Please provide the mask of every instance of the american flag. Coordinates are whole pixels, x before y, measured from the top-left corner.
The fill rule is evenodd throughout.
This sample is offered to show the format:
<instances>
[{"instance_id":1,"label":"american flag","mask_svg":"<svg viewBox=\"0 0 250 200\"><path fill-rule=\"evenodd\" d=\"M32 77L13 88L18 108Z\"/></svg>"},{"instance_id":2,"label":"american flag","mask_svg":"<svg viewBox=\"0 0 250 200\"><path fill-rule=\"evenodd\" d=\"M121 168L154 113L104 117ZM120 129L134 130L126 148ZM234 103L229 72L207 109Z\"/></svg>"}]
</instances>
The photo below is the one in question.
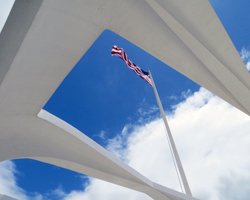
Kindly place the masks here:
<instances>
[{"instance_id":1,"label":"american flag","mask_svg":"<svg viewBox=\"0 0 250 200\"><path fill-rule=\"evenodd\" d=\"M113 56L117 56L121 58L126 64L126 65L131 69L138 75L143 79L146 80L152 87L152 81L150 77L149 72L143 70L138 66L135 64L130 60L129 59L127 55L123 49L124 48L120 48L115 45L112 48L111 55Z\"/></svg>"}]
</instances>

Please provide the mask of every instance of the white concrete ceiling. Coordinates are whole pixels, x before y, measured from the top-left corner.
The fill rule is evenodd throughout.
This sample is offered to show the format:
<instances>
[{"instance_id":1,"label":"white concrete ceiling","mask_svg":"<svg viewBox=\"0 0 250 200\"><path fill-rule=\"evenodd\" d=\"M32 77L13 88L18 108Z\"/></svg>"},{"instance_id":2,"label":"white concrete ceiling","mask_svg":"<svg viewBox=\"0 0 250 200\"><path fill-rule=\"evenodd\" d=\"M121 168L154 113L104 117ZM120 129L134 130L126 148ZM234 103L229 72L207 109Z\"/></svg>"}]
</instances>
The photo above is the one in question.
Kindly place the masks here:
<instances>
[{"instance_id":1,"label":"white concrete ceiling","mask_svg":"<svg viewBox=\"0 0 250 200\"><path fill-rule=\"evenodd\" d=\"M0 200L18 200L16 199L5 195L1 195L0 193Z\"/></svg>"},{"instance_id":2,"label":"white concrete ceiling","mask_svg":"<svg viewBox=\"0 0 250 200\"><path fill-rule=\"evenodd\" d=\"M0 102L0 160L16 158L31 158L57 165L146 193L155 199L192 199L179 193L155 184L115 158L84 135L72 135L53 125L37 117L37 114L56 88L82 55L104 29L109 29L121 35L204 87L216 94L249 115L250 111L250 82L249 75L244 68L239 56L213 10L208 1L196 0L185 1L181 0L115 0L76 0L72 1L64 0L44 0L36 4L32 1L18 0L16 3L0 39L0 58L1 71Z\"/></svg>"}]
</instances>

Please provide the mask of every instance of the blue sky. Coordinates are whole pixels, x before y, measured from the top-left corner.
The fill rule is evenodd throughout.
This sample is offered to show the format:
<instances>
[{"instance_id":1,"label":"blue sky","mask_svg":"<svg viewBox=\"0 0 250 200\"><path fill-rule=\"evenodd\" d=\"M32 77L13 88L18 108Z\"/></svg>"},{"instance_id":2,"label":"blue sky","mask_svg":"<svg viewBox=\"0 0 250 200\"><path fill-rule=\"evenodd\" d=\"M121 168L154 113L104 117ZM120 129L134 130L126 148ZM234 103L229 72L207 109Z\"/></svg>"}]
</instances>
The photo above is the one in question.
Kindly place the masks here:
<instances>
[{"instance_id":1,"label":"blue sky","mask_svg":"<svg viewBox=\"0 0 250 200\"><path fill-rule=\"evenodd\" d=\"M152 126L156 123L159 116L153 92L150 86L125 66L123 62L116 57L111 57L110 53L112 45L116 44L124 48L132 61L146 70L149 68L152 72L165 109L170 114L173 122L178 113L178 109L186 109L185 105L189 105L187 100L197 102L201 107L205 106L205 100L208 99L212 108L221 105L221 108L226 109L225 104L220 102L217 98L200 89L200 87L193 82L158 60L132 44L125 39L118 36L112 32L106 31L89 50L78 63L70 74L65 80L65 84L61 85L53 97L45 107L48 110L70 122L100 144L112 151L117 150L114 146L114 142L120 144L119 138L125 141L133 140L132 134L136 135L143 134L137 130L142 130L145 124ZM79 195L88 195L83 193L85 187L94 188L96 181L84 175L80 174L54 166L26 159L13 160L14 173L16 185L20 190L19 192L31 197L44 197L41 199L57 199L68 198L68 194L72 194L72 191L79 191ZM250 19L249 11L250 5L249 0L229 1L210 0L210 1L226 29L234 44L241 55L246 65L250 64L250 41L249 37L250 31L249 23ZM234 114L245 120L244 115L230 109L230 112L235 112ZM207 195L204 199L223 199L217 196L216 197ZM235 167L235 172L243 169L239 167ZM67 110L68 109L64 105L74 105ZM193 112L198 112L198 108L194 107ZM246 184L250 183L245 180L240 180ZM58 103L58 99L63 99L62 103ZM216 106L212 104L215 100L218 104ZM80 93L80 98L73 98ZM242 126L241 121L233 122L239 124ZM79 110L75 105L81 105ZM71 119L81 119L81 121L76 121ZM133 166L133 159L129 163ZM124 137L119 136L122 132ZM6 2L1 2L4 6ZM65 112L60 113L61 109ZM201 197L203 196L197 192Z\"/></svg>"},{"instance_id":2,"label":"blue sky","mask_svg":"<svg viewBox=\"0 0 250 200\"><path fill-rule=\"evenodd\" d=\"M133 123L137 123L139 115L138 108L146 110L155 106L155 98L150 85L137 76L133 71L128 69L124 62L117 57L111 56L111 49L114 44L124 48L131 60L140 66L145 66L144 69L150 69L153 74L158 78L155 81L159 88L159 92L165 90L166 97L175 96L180 96L181 92L189 88L191 92L197 91L199 88L195 83L185 78L180 74L149 54L113 32L109 30L104 30L92 46L84 55L72 70L45 106L44 109L59 117L77 128L105 147L105 140L99 136L101 132L105 132L107 139L113 137L121 132L125 124ZM171 110L171 105L176 103L179 99L169 98L162 98L165 105L165 109ZM170 78L166 79L164 74L168 74Z\"/></svg>"}]
</instances>

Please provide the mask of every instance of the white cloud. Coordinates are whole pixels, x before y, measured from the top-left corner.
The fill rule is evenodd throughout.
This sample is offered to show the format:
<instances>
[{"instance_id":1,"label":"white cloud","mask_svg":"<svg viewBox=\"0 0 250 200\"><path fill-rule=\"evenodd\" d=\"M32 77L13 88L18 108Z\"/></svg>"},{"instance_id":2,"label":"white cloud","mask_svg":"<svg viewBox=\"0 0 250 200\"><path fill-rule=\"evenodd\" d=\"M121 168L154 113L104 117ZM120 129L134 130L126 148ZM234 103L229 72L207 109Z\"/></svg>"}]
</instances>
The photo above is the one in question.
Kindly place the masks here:
<instances>
[{"instance_id":1,"label":"white cloud","mask_svg":"<svg viewBox=\"0 0 250 200\"><path fill-rule=\"evenodd\" d=\"M185 91L183 91L178 95L172 95L168 97L168 99L178 101L184 101L182 100L187 99L191 94L192 96L192 91L189 89Z\"/></svg>"},{"instance_id":2,"label":"white cloud","mask_svg":"<svg viewBox=\"0 0 250 200\"><path fill-rule=\"evenodd\" d=\"M8 16L9 16L10 11L14 3L14 0L1 0L0 3L0 14L1 12L0 19L0 34L1 32L1 31L6 21Z\"/></svg>"},{"instance_id":3,"label":"white cloud","mask_svg":"<svg viewBox=\"0 0 250 200\"><path fill-rule=\"evenodd\" d=\"M44 200L44 198L41 194L37 193L29 194L20 187L18 186L17 181L16 175L19 173L17 170L15 165L13 161L2 161L4 162L0 162L0 198L1 200L1 195L6 195L6 196L14 198L18 200Z\"/></svg>"},{"instance_id":4,"label":"white cloud","mask_svg":"<svg viewBox=\"0 0 250 200\"><path fill-rule=\"evenodd\" d=\"M250 194L250 160L249 156L250 148L250 117L239 111L204 89L199 89L201 90L195 93L179 104L175 106L174 112L169 114L169 123L187 175L194 196L204 200L231 200L236 199L247 200ZM156 182L180 191L177 178L168 145L163 124L161 119L155 119L144 125L126 125L120 135L109 141L108 149L141 173L145 176ZM35 194L31 197L17 185L15 176L17 172L14 163L10 161L0 163L0 193L23 200L34 199L49 199L50 195L56 196L61 199L68 200L114 199L127 200L146 200L152 199L141 193L95 179L90 178L89 182L84 191L73 191L68 194L65 193L61 187L56 188L53 192L44 196L39 194Z\"/></svg>"},{"instance_id":5,"label":"white cloud","mask_svg":"<svg viewBox=\"0 0 250 200\"><path fill-rule=\"evenodd\" d=\"M119 199L124 200L122 199L131 200L145 200L149 199L150 200L151 199L144 194L133 191L125 188L108 183L95 179L91 179L91 181L89 185L85 190L86 191L72 191L68 196L63 199L66 200L94 200L102 199L115 200Z\"/></svg>"},{"instance_id":6,"label":"white cloud","mask_svg":"<svg viewBox=\"0 0 250 200\"><path fill-rule=\"evenodd\" d=\"M250 72L250 50L247 49L243 47L241 50L240 54L242 59L245 64L248 71Z\"/></svg>"},{"instance_id":7,"label":"white cloud","mask_svg":"<svg viewBox=\"0 0 250 200\"><path fill-rule=\"evenodd\" d=\"M204 200L229 200L238 199L245 200L249 199L250 191L250 159L249 155L250 149L250 117L239 111L204 89L199 91L190 96L184 101L176 106L174 112L170 114L169 121L172 132L183 163L190 186L194 196ZM160 119L156 119L143 126L137 126L133 127L132 132L128 132L125 126L122 136L119 136L112 141L109 146L109 150L119 152L129 165L133 167L141 173L154 181L169 187L179 190L178 182L167 143L163 124ZM73 191L65 197L65 200L116 199L125 200L132 200L151 199L143 194L94 179L90 179L90 182L85 191Z\"/></svg>"},{"instance_id":8,"label":"white cloud","mask_svg":"<svg viewBox=\"0 0 250 200\"><path fill-rule=\"evenodd\" d=\"M15 176L16 172L15 166L13 162L11 161L5 161L0 163L0 194L2 194L15 198L25 200L27 199L27 196L26 196L24 191L19 187L17 185Z\"/></svg>"}]
</instances>

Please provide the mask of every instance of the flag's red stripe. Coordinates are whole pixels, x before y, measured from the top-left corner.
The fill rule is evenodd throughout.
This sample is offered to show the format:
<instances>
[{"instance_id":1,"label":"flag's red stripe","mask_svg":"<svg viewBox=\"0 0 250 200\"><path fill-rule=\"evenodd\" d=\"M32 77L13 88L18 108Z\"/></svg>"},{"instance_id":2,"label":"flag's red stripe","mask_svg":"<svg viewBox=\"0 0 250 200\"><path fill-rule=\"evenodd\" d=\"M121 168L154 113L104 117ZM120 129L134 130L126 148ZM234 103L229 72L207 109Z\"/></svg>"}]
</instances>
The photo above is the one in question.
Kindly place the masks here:
<instances>
[{"instance_id":1,"label":"flag's red stripe","mask_svg":"<svg viewBox=\"0 0 250 200\"><path fill-rule=\"evenodd\" d=\"M112 56L117 56L121 58L126 64L130 69L131 69L138 75L143 79L147 81L150 85L152 85L152 81L149 75L143 73L143 72L140 67L135 64L130 60L129 60L127 55L123 49L118 47L114 45L111 52Z\"/></svg>"}]
</instances>

